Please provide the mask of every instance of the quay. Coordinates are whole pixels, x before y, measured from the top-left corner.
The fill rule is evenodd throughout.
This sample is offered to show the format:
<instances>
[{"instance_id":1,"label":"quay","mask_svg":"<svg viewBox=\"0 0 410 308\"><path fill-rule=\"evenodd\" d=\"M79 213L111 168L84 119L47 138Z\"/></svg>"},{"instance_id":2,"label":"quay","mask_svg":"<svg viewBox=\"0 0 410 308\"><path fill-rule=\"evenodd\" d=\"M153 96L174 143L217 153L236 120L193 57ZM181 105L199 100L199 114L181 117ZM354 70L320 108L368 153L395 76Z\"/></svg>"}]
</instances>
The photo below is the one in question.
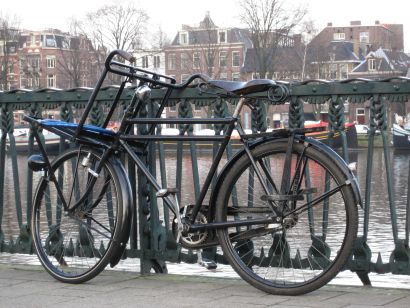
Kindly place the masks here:
<instances>
[{"instance_id":1,"label":"quay","mask_svg":"<svg viewBox=\"0 0 410 308\"><path fill-rule=\"evenodd\" d=\"M194 276L162 274L147 275L143 276L134 272L110 271L106 270L89 282L78 285L65 284L57 281L50 277L41 266L18 265L0 264L0 307L88 307L165 307L169 308L186 307L233 307L237 308L246 307L324 307L328 308L337 307L349 308L384 307L408 307L410 300L410 289L393 289L359 286L328 285L311 293L297 297L268 295L252 287L240 279L216 278Z\"/></svg>"}]
</instances>

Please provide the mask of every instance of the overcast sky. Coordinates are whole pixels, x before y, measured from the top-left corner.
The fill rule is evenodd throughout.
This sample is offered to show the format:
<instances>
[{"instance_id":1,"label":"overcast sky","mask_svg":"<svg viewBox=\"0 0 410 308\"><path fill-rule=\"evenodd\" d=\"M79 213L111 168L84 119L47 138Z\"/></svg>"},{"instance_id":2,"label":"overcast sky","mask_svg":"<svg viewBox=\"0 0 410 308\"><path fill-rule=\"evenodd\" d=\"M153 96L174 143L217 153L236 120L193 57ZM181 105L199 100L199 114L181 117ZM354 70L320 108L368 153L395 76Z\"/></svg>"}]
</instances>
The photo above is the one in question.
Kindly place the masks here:
<instances>
[{"instance_id":1,"label":"overcast sky","mask_svg":"<svg viewBox=\"0 0 410 308\"><path fill-rule=\"evenodd\" d=\"M382 23L397 23L404 24L404 42L406 51L410 53L410 20L409 16L410 2L403 0L378 1L372 0L346 0L342 1L322 0L287 0L288 4L306 3L309 11L309 17L314 20L317 28L321 31L330 21L335 26L348 26L351 20L361 20L363 25L373 25L377 19ZM160 24L171 39L180 28L182 24L194 25L204 18L206 12L210 11L211 16L216 25L224 27L235 26L240 26L238 19L239 11L238 0L206 0L202 1L194 0L159 0L139 1L135 0L135 4L141 3L141 7L146 10L150 18L150 24L156 27ZM66 31L69 18L74 16L80 18L87 12L94 11L103 5L130 1L127 0L6 0L2 0L0 11L2 15L15 15L19 17L21 28L37 30L48 28L56 28Z\"/></svg>"}]
</instances>

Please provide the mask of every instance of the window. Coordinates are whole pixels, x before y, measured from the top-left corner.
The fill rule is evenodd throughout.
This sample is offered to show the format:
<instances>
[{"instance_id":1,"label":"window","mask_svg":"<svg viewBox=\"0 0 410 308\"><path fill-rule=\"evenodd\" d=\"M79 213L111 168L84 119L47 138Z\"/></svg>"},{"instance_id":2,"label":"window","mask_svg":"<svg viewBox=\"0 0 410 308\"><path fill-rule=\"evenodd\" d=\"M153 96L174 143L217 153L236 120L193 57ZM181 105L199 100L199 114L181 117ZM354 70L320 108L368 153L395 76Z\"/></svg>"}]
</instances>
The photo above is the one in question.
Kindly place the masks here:
<instances>
[{"instance_id":1,"label":"window","mask_svg":"<svg viewBox=\"0 0 410 308\"><path fill-rule=\"evenodd\" d=\"M33 35L30 35L30 44L31 46L36 45L36 39L35 35L31 34Z\"/></svg>"},{"instance_id":2,"label":"window","mask_svg":"<svg viewBox=\"0 0 410 308\"><path fill-rule=\"evenodd\" d=\"M169 54L168 57L168 69L171 70L175 70L176 68L176 55L174 54Z\"/></svg>"},{"instance_id":3,"label":"window","mask_svg":"<svg viewBox=\"0 0 410 308\"><path fill-rule=\"evenodd\" d=\"M46 35L45 42L45 47L57 47L56 39L54 35Z\"/></svg>"},{"instance_id":4,"label":"window","mask_svg":"<svg viewBox=\"0 0 410 308\"><path fill-rule=\"evenodd\" d=\"M54 56L47 56L46 58L47 64L47 68L55 68L56 66L56 57Z\"/></svg>"},{"instance_id":5,"label":"window","mask_svg":"<svg viewBox=\"0 0 410 308\"><path fill-rule=\"evenodd\" d=\"M33 68L38 69L40 66L40 57L34 56L36 57L30 57L28 61L30 66Z\"/></svg>"},{"instance_id":6,"label":"window","mask_svg":"<svg viewBox=\"0 0 410 308\"><path fill-rule=\"evenodd\" d=\"M142 59L142 68L148 68L149 64L149 61L148 56L143 56Z\"/></svg>"},{"instance_id":7,"label":"window","mask_svg":"<svg viewBox=\"0 0 410 308\"><path fill-rule=\"evenodd\" d=\"M365 109L363 108L356 108L356 122L359 124L365 124Z\"/></svg>"},{"instance_id":8,"label":"window","mask_svg":"<svg viewBox=\"0 0 410 308\"><path fill-rule=\"evenodd\" d=\"M335 80L337 77L337 71L338 67L337 64L330 64L329 68L330 74L330 79Z\"/></svg>"},{"instance_id":9,"label":"window","mask_svg":"<svg viewBox=\"0 0 410 308\"><path fill-rule=\"evenodd\" d=\"M214 52L210 51L207 54L207 66L210 68L214 67Z\"/></svg>"},{"instance_id":10,"label":"window","mask_svg":"<svg viewBox=\"0 0 410 308\"><path fill-rule=\"evenodd\" d=\"M226 43L227 41L227 31L225 30L221 30L219 31L218 32L218 43Z\"/></svg>"},{"instance_id":11,"label":"window","mask_svg":"<svg viewBox=\"0 0 410 308\"><path fill-rule=\"evenodd\" d=\"M368 59L368 70L371 71L376 71L376 59L372 58L370 59Z\"/></svg>"},{"instance_id":12,"label":"window","mask_svg":"<svg viewBox=\"0 0 410 308\"><path fill-rule=\"evenodd\" d=\"M179 34L180 40L180 44L183 45L187 45L188 43L188 33L186 32L180 32L180 36Z\"/></svg>"},{"instance_id":13,"label":"window","mask_svg":"<svg viewBox=\"0 0 410 308\"><path fill-rule=\"evenodd\" d=\"M235 81L240 81L240 77L239 73L233 73L232 76L232 80Z\"/></svg>"},{"instance_id":14,"label":"window","mask_svg":"<svg viewBox=\"0 0 410 308\"><path fill-rule=\"evenodd\" d=\"M222 80L227 80L227 73L220 73L219 79Z\"/></svg>"},{"instance_id":15,"label":"window","mask_svg":"<svg viewBox=\"0 0 410 308\"><path fill-rule=\"evenodd\" d=\"M239 67L240 65L240 52L236 51L234 52L232 52L232 66L235 67Z\"/></svg>"},{"instance_id":16,"label":"window","mask_svg":"<svg viewBox=\"0 0 410 308\"><path fill-rule=\"evenodd\" d=\"M360 42L363 43L369 43L369 32L360 32L359 37L360 35Z\"/></svg>"},{"instance_id":17,"label":"window","mask_svg":"<svg viewBox=\"0 0 410 308\"><path fill-rule=\"evenodd\" d=\"M161 56L157 55L153 57L154 64L154 68L160 68L160 57Z\"/></svg>"},{"instance_id":18,"label":"window","mask_svg":"<svg viewBox=\"0 0 410 308\"><path fill-rule=\"evenodd\" d=\"M47 87L51 88L56 87L56 75L47 75Z\"/></svg>"},{"instance_id":19,"label":"window","mask_svg":"<svg viewBox=\"0 0 410 308\"><path fill-rule=\"evenodd\" d=\"M345 33L334 33L334 40L345 40Z\"/></svg>"},{"instance_id":20,"label":"window","mask_svg":"<svg viewBox=\"0 0 410 308\"><path fill-rule=\"evenodd\" d=\"M11 62L8 66L8 74L14 74L14 64L12 63Z\"/></svg>"},{"instance_id":21,"label":"window","mask_svg":"<svg viewBox=\"0 0 410 308\"><path fill-rule=\"evenodd\" d=\"M193 55L193 68L196 69L200 69L200 53L198 52L194 52Z\"/></svg>"},{"instance_id":22,"label":"window","mask_svg":"<svg viewBox=\"0 0 410 308\"><path fill-rule=\"evenodd\" d=\"M348 74L348 68L347 64L340 64L340 79L347 79L348 75L347 72Z\"/></svg>"},{"instance_id":23,"label":"window","mask_svg":"<svg viewBox=\"0 0 410 308\"><path fill-rule=\"evenodd\" d=\"M226 67L227 65L227 52L225 51L221 51L219 54L219 66L222 67Z\"/></svg>"},{"instance_id":24,"label":"window","mask_svg":"<svg viewBox=\"0 0 410 308\"><path fill-rule=\"evenodd\" d=\"M185 53L182 53L181 56L181 69L184 70L188 70L189 68L189 55Z\"/></svg>"}]
</instances>

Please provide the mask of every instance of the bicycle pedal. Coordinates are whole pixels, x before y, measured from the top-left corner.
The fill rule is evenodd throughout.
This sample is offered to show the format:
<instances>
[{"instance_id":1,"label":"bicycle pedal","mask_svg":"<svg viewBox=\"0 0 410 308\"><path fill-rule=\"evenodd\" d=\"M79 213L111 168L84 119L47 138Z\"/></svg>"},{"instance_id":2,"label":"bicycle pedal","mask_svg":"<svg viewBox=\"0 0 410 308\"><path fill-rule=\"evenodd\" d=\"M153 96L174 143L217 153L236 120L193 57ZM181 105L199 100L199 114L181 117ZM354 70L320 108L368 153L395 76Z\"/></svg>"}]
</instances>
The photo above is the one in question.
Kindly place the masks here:
<instances>
[{"instance_id":1,"label":"bicycle pedal","mask_svg":"<svg viewBox=\"0 0 410 308\"><path fill-rule=\"evenodd\" d=\"M176 188L164 188L166 189L161 189L157 191L156 196L159 198L164 198L170 195L175 195L178 191L178 189Z\"/></svg>"},{"instance_id":2,"label":"bicycle pedal","mask_svg":"<svg viewBox=\"0 0 410 308\"><path fill-rule=\"evenodd\" d=\"M204 267L209 270L216 269L217 267L217 266L216 262L215 262L211 260L206 259L202 259L202 260L198 262L198 264Z\"/></svg>"}]
</instances>

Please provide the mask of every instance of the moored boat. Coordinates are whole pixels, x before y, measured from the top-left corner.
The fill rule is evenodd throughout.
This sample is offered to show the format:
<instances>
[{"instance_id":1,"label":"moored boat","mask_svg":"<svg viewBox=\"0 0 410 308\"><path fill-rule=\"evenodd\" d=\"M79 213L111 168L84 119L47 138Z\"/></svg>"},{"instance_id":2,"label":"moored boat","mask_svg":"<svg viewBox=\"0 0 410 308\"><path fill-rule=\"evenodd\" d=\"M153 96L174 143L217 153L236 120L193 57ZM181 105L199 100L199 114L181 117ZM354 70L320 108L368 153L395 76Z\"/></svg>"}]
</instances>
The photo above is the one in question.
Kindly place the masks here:
<instances>
[{"instance_id":1,"label":"moored boat","mask_svg":"<svg viewBox=\"0 0 410 308\"><path fill-rule=\"evenodd\" d=\"M13 132L15 143L16 153L28 153L29 131L30 129L27 127L16 127ZM47 152L54 152L58 151L60 142L60 137L57 135L49 131L43 130L43 134ZM7 136L6 145L6 151L11 153L11 146L9 138ZM35 141L34 143L34 150L38 150L38 147Z\"/></svg>"},{"instance_id":2,"label":"moored boat","mask_svg":"<svg viewBox=\"0 0 410 308\"><path fill-rule=\"evenodd\" d=\"M392 127L393 143L394 148L401 149L410 149L410 114L407 115L405 120L402 116L395 114L395 122Z\"/></svg>"}]
</instances>

